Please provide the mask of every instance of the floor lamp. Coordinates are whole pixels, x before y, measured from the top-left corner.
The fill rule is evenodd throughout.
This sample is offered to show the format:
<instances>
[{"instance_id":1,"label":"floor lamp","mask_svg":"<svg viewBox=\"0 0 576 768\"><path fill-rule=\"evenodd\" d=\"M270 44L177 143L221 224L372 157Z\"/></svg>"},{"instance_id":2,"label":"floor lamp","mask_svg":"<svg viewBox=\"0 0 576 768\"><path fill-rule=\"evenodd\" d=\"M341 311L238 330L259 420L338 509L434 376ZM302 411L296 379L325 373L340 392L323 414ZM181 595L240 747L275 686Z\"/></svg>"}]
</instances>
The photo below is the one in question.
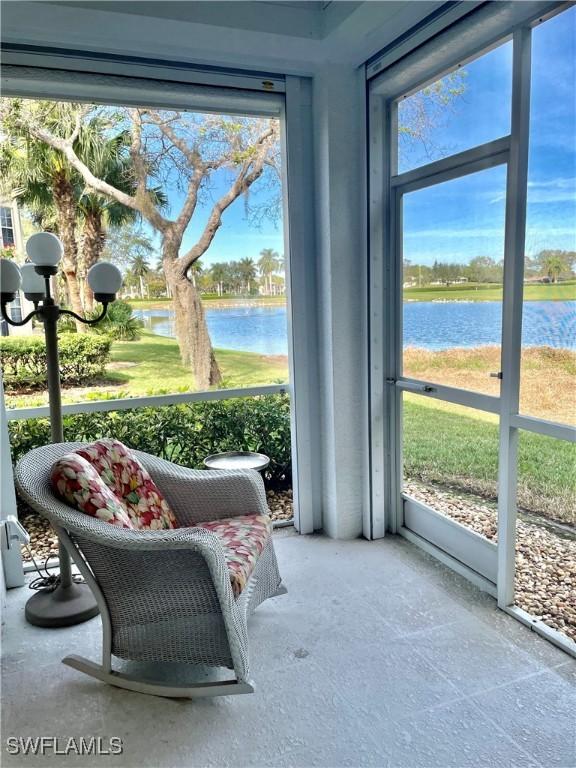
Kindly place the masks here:
<instances>
[{"instance_id":1,"label":"floor lamp","mask_svg":"<svg viewBox=\"0 0 576 768\"><path fill-rule=\"evenodd\" d=\"M109 303L114 301L122 282L122 276L118 268L110 263L100 262L91 267L87 275L87 281L94 294L94 298L103 305L100 315L94 319L82 318L72 311L62 308L55 302L51 292L51 277L58 273L58 265L63 253L62 243L54 234L43 232L31 236L27 241L26 250L30 262L18 267L12 260L0 259L0 294L2 318L11 326L24 326L36 317L43 323L46 346L47 380L52 443L64 442L63 431L57 325L61 315L68 315L87 325L93 325L105 317ZM77 583L72 576L70 555L59 541L59 557L60 571L57 585L39 590L27 603L25 613L28 623L43 627L61 627L75 625L98 615L96 602L88 586L83 583ZM7 305L14 300L21 286L26 298L33 302L35 308L22 321L14 321L8 314Z\"/></svg>"}]
</instances>

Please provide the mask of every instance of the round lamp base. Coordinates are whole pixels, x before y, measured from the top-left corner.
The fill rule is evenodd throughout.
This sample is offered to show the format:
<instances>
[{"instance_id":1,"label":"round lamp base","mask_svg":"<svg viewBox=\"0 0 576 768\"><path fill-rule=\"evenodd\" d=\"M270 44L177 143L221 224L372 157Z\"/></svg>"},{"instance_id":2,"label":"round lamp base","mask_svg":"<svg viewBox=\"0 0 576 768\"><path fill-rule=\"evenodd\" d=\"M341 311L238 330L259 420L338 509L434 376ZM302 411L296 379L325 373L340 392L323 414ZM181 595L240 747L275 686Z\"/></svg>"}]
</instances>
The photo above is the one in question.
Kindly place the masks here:
<instances>
[{"instance_id":1,"label":"round lamp base","mask_svg":"<svg viewBox=\"0 0 576 768\"><path fill-rule=\"evenodd\" d=\"M54 628L72 626L86 621L98 615L99 609L93 594L87 584L74 583L65 587L59 585L55 590L45 589L40 590L28 600L25 609L25 619L34 626Z\"/></svg>"}]
</instances>

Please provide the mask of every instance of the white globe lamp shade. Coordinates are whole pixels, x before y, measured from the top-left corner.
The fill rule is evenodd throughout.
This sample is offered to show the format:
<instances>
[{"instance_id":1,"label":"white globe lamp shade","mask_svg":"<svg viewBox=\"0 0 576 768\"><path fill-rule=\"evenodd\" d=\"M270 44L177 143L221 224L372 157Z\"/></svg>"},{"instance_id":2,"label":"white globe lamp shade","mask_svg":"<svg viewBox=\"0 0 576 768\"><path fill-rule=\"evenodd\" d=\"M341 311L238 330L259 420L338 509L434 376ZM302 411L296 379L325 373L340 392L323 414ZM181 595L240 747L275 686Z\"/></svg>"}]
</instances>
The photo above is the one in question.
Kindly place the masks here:
<instances>
[{"instance_id":1,"label":"white globe lamp shade","mask_svg":"<svg viewBox=\"0 0 576 768\"><path fill-rule=\"evenodd\" d=\"M19 289L21 284L21 275L19 267L13 261L6 259L0 259L0 291L2 295L2 300L7 301L12 301Z\"/></svg>"},{"instance_id":2,"label":"white globe lamp shade","mask_svg":"<svg viewBox=\"0 0 576 768\"><path fill-rule=\"evenodd\" d=\"M33 235L27 240L26 247L27 254L33 264L38 267L50 267L55 268L59 262L63 254L63 246L60 240L56 235L46 232L42 232Z\"/></svg>"},{"instance_id":3,"label":"white globe lamp shade","mask_svg":"<svg viewBox=\"0 0 576 768\"><path fill-rule=\"evenodd\" d=\"M94 294L96 300L102 302L110 302L115 300L116 294L122 286L122 274L116 265L106 262L98 262L90 268L87 274L87 281Z\"/></svg>"},{"instance_id":4,"label":"white globe lamp shade","mask_svg":"<svg viewBox=\"0 0 576 768\"><path fill-rule=\"evenodd\" d=\"M22 289L26 297L34 301L40 301L45 295L45 283L44 278L37 272L34 264L30 263L25 263L20 269L22 280Z\"/></svg>"}]
</instances>

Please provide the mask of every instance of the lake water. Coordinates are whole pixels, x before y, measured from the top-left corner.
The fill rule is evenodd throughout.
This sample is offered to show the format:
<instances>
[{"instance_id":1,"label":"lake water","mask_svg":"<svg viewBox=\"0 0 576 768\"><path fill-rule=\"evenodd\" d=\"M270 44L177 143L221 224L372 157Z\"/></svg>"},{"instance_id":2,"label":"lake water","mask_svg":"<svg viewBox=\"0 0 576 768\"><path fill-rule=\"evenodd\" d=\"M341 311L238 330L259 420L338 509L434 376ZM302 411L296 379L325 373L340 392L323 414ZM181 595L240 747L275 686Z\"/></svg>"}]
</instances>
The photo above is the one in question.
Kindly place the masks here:
<instances>
[{"instance_id":1,"label":"lake water","mask_svg":"<svg viewBox=\"0 0 576 768\"><path fill-rule=\"evenodd\" d=\"M404 345L437 350L453 347L471 347L500 344L502 302L407 302L404 306ZM285 307L248 306L244 307L209 308L205 311L213 345L218 348L255 352L266 355L287 355L287 327ZM532 301L524 303L523 326L523 345L528 346L546 346L576 349L576 301ZM169 309L151 309L147 310L135 310L135 314L143 320L146 328L158 335L174 337L174 312Z\"/></svg>"},{"instance_id":2,"label":"lake water","mask_svg":"<svg viewBox=\"0 0 576 768\"><path fill-rule=\"evenodd\" d=\"M207 322L212 343L215 348L254 352L265 355L287 355L287 329L286 308L282 306L247 306L243 307L209 308L205 310ZM149 310L135 310L134 314L143 320L146 328L156 334L174 338L174 311L170 309L151 309Z\"/></svg>"}]
</instances>

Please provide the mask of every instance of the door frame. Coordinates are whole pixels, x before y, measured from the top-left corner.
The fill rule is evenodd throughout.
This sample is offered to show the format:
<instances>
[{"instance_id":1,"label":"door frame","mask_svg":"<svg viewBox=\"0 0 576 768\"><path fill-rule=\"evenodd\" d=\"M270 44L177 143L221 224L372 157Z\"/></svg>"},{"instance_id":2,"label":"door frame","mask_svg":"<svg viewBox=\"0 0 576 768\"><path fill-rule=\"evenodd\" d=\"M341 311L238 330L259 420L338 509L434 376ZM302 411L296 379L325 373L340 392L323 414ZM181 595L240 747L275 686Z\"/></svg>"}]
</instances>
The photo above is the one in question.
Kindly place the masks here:
<instances>
[{"instance_id":1,"label":"door frame","mask_svg":"<svg viewBox=\"0 0 576 768\"><path fill-rule=\"evenodd\" d=\"M500 15L493 13L493 4L481 7L391 67L368 80L369 212L369 306L371 526L363 531L367 538L380 538L388 532L406 536L497 597L499 606L567 650L567 639L514 606L518 429L576 442L576 430L569 426L519 414L519 396L529 129L531 28L569 7L568 3L531 2L522 4L502 2ZM432 383L432 391L422 391L425 383L401 377L402 333L401 234L398 205L400 192L462 176L501 163L507 164L501 361L502 381L500 398ZM499 461L498 546L473 533L497 552L495 578L488 578L445 551L405 529L401 498L401 391L417 391L421 394L500 415ZM402 174L397 174L396 101L440 78L444 73L511 39L513 43L511 125L510 135ZM412 504L409 514L417 516L426 505ZM456 541L463 527L450 520Z\"/></svg>"}]
</instances>

